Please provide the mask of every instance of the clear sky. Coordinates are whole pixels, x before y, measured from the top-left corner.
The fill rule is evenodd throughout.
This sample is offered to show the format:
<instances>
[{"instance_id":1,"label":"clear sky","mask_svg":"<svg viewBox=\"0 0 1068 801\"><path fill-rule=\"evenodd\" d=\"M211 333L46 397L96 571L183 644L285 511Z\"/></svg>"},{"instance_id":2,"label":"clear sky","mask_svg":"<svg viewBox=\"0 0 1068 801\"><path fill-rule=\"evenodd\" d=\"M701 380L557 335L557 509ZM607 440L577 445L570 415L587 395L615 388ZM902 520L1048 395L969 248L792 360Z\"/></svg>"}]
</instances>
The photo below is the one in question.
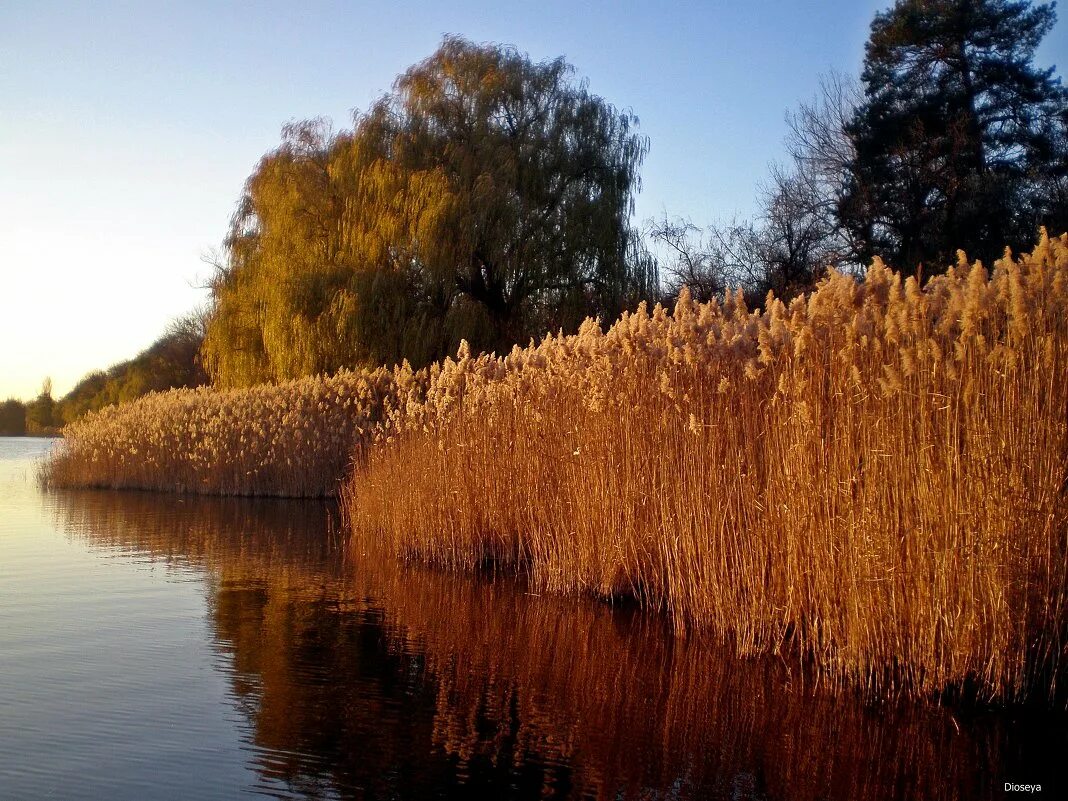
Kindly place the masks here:
<instances>
[{"instance_id":1,"label":"clear sky","mask_svg":"<svg viewBox=\"0 0 1068 801\"><path fill-rule=\"evenodd\" d=\"M156 339L170 319L205 301L202 284L211 271L201 257L220 244L245 179L261 155L277 145L283 122L322 115L348 128L352 110L366 108L405 68L434 52L444 33L514 45L538 59L564 55L589 82L592 91L638 115L651 142L636 216L685 215L700 223L752 211L756 185L782 153L785 112L815 93L821 72L858 73L871 16L891 0L707 2L448 2L246 3L68 2L5 0L0 8L0 395L31 398L50 375L58 398L88 371L132 356ZM1038 54L1042 67L1067 60L1068 24L1061 20Z\"/></svg>"}]
</instances>

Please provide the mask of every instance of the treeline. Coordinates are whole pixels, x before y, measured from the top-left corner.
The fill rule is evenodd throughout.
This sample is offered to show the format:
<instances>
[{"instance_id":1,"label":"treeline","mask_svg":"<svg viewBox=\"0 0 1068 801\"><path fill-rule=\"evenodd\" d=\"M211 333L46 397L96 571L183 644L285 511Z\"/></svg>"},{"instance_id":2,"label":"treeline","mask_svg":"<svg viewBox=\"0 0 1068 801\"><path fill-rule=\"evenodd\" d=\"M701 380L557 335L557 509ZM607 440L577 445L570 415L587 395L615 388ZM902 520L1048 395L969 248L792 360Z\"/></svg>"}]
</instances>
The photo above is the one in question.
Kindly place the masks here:
<instances>
[{"instance_id":1,"label":"treeline","mask_svg":"<svg viewBox=\"0 0 1068 801\"><path fill-rule=\"evenodd\" d=\"M95 371L85 377L57 403L57 424L67 424L89 412L114 404L133 400L151 392L184 387L192 388L206 383L207 377L201 363L200 352L204 338L204 319L199 313L191 313L172 322L163 334L150 346L132 359L115 364L105 371Z\"/></svg>"},{"instance_id":2,"label":"treeline","mask_svg":"<svg viewBox=\"0 0 1068 801\"><path fill-rule=\"evenodd\" d=\"M1030 250L1042 225L1055 235L1068 229L1068 94L1052 71L1034 66L1035 50L1055 23L1054 6L1017 0L902 0L873 19L860 80L838 75L824 79L819 97L790 114L786 164L775 166L761 190L757 217L707 226L668 217L639 226L631 219L648 141L638 133L636 117L592 93L562 58L538 63L514 48L447 37L436 53L399 76L391 91L355 118L351 130L335 131L322 119L286 125L280 147L264 156L246 183L215 274L204 329L83 380L59 405L61 421L162 388L211 382L227 388L407 362L416 369L454 353L463 340L475 351L504 353L550 331L575 331L587 316L610 322L642 300L672 302L684 285L699 302L742 288L750 308L761 307L769 290L785 300L812 289L831 266L858 276L875 256L922 283L955 261L958 248L990 265L1008 245L1015 253Z\"/></svg>"},{"instance_id":3,"label":"treeline","mask_svg":"<svg viewBox=\"0 0 1068 801\"><path fill-rule=\"evenodd\" d=\"M56 401L52 398L52 383L50 378L45 378L41 391L37 397L27 403L11 397L0 404L0 436L51 436L57 433L62 424Z\"/></svg>"},{"instance_id":4,"label":"treeline","mask_svg":"<svg viewBox=\"0 0 1068 801\"><path fill-rule=\"evenodd\" d=\"M47 435L57 434L62 427L86 414L113 404L128 402L151 392L177 388L191 388L206 384L207 377L200 360L200 351L203 341L203 319L200 314L192 313L174 321L152 345L132 359L118 363L103 371L95 371L84 377L73 389L60 399L53 398L51 379L46 379L38 396L27 403L11 397L0 404L0 436Z\"/></svg>"},{"instance_id":5,"label":"treeline","mask_svg":"<svg viewBox=\"0 0 1068 801\"><path fill-rule=\"evenodd\" d=\"M287 126L281 147L264 157L248 182L226 244L227 259L216 274L204 353L212 380L229 387L406 360L418 367L454 352L462 339L476 351L502 352L551 330L574 330L586 315L611 320L641 299L671 301L685 284L700 301L740 286L755 307L769 290L786 299L811 289L831 265L858 273L876 256L922 280L955 262L958 247L989 264L1008 246L1020 253L1033 246L1041 225L1056 233L1068 229L1068 96L1051 70L1033 66L1034 51L1055 22L1053 5L1004 0L901 0L873 20L860 81L838 75L824 80L821 97L790 115L789 163L775 167L762 192L758 218L701 229L686 220L665 218L637 231L630 219L647 143L636 131L636 119L589 92L562 60L536 63L514 49L447 38L437 53L400 76L390 94L356 117L353 130L335 133L321 120Z\"/></svg>"}]
</instances>

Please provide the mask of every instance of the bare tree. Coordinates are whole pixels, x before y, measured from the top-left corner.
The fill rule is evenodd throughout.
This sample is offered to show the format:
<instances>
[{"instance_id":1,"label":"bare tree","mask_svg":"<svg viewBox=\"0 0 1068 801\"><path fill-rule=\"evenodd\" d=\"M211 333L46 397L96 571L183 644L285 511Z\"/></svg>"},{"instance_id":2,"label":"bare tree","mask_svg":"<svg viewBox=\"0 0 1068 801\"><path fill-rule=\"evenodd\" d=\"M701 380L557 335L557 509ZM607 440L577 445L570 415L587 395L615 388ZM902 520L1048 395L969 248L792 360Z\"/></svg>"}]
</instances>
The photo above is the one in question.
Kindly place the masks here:
<instances>
[{"instance_id":1,"label":"bare tree","mask_svg":"<svg viewBox=\"0 0 1068 801\"><path fill-rule=\"evenodd\" d=\"M805 215L811 218L814 227L824 231L824 248L840 263L852 263L858 258L861 247L840 224L840 206L846 196L856 154L853 142L847 132L847 128L863 98L861 87L853 77L834 72L821 77L817 96L810 103L802 103L796 111L787 115L789 130L785 145L790 158L790 171L782 174L799 187L791 193Z\"/></svg>"},{"instance_id":2,"label":"bare tree","mask_svg":"<svg viewBox=\"0 0 1068 801\"><path fill-rule=\"evenodd\" d=\"M785 300L812 287L831 265L846 270L858 268L860 248L839 222L840 206L846 194L855 151L845 129L862 97L856 80L834 73L822 78L816 98L787 115L786 164L773 164L769 178L759 189L757 214L751 221L737 218L702 229L687 220L666 218L647 225L647 233L666 255L667 292L674 296L682 285L688 285L695 298L706 300L730 287L741 287L753 303L760 304L769 290Z\"/></svg>"},{"instance_id":3,"label":"bare tree","mask_svg":"<svg viewBox=\"0 0 1068 801\"><path fill-rule=\"evenodd\" d=\"M699 302L707 302L727 289L727 277L721 261L717 257L715 243L706 241L705 232L690 220L682 218L670 218L665 214L662 219L649 221L646 225L646 235L664 256L666 262L662 268L666 277L665 292L668 298L675 298L684 285L688 287L694 299Z\"/></svg>"}]
</instances>

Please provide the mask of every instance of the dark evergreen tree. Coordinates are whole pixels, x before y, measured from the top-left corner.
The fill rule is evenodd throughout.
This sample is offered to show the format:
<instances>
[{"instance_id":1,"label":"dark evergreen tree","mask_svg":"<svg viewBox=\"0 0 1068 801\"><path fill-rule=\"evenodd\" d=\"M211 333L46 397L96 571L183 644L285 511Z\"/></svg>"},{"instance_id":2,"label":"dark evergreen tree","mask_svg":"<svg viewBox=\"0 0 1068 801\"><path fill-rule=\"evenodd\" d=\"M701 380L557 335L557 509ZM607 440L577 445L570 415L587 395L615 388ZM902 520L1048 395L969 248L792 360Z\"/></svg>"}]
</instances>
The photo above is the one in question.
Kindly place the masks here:
<instances>
[{"instance_id":1,"label":"dark evergreen tree","mask_svg":"<svg viewBox=\"0 0 1068 801\"><path fill-rule=\"evenodd\" d=\"M999 257L1006 244L1017 250L1029 248L1041 224L1059 232L1068 227L1068 205L1064 200L1068 164L1065 131L1068 126L1068 95L1050 70L1033 67L1034 51L1055 22L1054 4L1032 5L1024 0L900 0L890 9L875 16L866 50L863 74L865 97L846 130L856 149L848 186L839 204L839 220L854 240L864 242L863 259L879 254L900 269L913 272L921 263L925 272L938 271L954 261L957 248L985 261Z\"/></svg>"},{"instance_id":2,"label":"dark evergreen tree","mask_svg":"<svg viewBox=\"0 0 1068 801\"><path fill-rule=\"evenodd\" d=\"M0 436L20 436L25 434L26 428L26 406L16 399L10 398L0 404Z\"/></svg>"}]
</instances>

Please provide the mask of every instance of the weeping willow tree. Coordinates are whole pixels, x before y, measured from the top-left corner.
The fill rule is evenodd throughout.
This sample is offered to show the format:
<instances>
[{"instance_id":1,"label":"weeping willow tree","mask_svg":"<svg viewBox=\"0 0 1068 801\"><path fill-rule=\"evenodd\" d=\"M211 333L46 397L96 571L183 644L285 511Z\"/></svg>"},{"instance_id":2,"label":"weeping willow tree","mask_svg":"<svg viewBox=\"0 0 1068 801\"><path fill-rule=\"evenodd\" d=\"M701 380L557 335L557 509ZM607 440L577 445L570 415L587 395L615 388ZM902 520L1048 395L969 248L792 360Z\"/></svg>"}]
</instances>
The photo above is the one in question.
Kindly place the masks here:
<instances>
[{"instance_id":1,"label":"weeping willow tree","mask_svg":"<svg viewBox=\"0 0 1068 801\"><path fill-rule=\"evenodd\" d=\"M636 132L637 119L592 94L562 59L536 63L513 48L476 44L449 36L436 53L399 77L390 93L356 118L353 130L336 133L321 119L284 128L282 146L264 157L248 181L226 244L226 257L213 282L214 307L204 345L205 362L217 384L241 385L406 359L417 366L454 351L462 338L481 350L499 350L557 328L575 328L587 314L611 317L656 290L655 267L642 251L630 220L647 141Z\"/></svg>"}]
</instances>

